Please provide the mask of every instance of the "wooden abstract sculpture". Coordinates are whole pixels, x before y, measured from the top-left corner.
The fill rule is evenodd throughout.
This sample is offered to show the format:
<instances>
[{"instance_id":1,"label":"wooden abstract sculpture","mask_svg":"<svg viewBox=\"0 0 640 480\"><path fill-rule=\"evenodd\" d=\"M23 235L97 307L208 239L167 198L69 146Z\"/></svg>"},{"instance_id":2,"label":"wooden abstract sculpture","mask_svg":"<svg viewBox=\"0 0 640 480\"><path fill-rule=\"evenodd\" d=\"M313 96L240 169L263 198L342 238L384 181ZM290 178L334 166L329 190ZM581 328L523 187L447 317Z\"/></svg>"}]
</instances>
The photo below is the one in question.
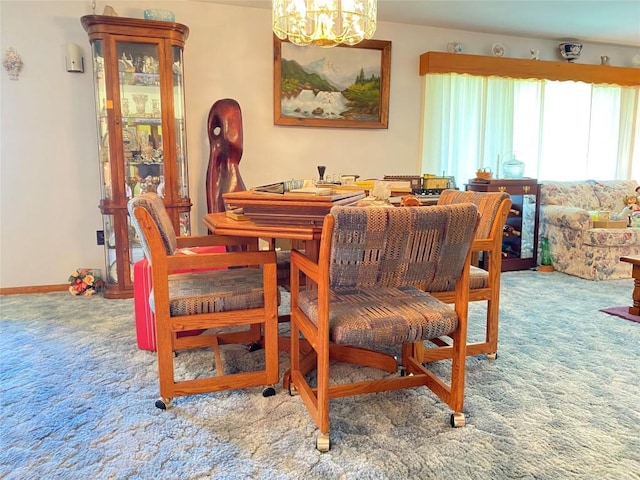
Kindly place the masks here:
<instances>
[{"instance_id":1,"label":"wooden abstract sculpture","mask_svg":"<svg viewBox=\"0 0 640 480\"><path fill-rule=\"evenodd\" d=\"M239 165L243 151L243 133L241 109L237 101L230 99L222 99L215 102L210 109L207 126L210 146L210 156L207 170L206 189L208 213L223 212L225 208L222 194L227 192L244 191L246 188L240 174Z\"/></svg>"}]
</instances>

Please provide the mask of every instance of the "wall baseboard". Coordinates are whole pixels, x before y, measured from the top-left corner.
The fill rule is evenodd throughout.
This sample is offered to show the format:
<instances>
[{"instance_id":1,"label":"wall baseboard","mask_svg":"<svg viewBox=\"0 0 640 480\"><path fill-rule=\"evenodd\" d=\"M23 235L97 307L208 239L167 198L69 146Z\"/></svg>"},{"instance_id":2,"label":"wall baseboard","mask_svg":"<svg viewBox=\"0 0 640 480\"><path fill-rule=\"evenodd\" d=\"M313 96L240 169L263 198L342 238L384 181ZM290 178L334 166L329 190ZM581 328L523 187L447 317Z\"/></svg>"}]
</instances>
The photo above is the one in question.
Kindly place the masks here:
<instances>
[{"instance_id":1,"label":"wall baseboard","mask_svg":"<svg viewBox=\"0 0 640 480\"><path fill-rule=\"evenodd\" d=\"M46 293L62 291L68 291L69 287L69 283L65 284L49 285L34 286L12 287L4 288L0 288L0 295L28 294L42 293Z\"/></svg>"}]
</instances>

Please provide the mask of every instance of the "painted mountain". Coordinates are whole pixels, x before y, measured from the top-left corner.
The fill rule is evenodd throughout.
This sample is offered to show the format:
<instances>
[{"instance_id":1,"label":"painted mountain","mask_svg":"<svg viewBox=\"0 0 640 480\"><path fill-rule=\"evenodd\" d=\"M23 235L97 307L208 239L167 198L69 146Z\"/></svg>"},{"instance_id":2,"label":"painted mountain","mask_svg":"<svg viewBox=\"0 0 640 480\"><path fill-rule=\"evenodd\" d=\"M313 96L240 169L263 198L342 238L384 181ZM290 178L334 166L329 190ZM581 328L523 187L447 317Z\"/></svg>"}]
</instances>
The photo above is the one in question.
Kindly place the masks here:
<instances>
[{"instance_id":1,"label":"painted mountain","mask_svg":"<svg viewBox=\"0 0 640 480\"><path fill-rule=\"evenodd\" d=\"M346 72L324 57L301 66L296 60L281 59L281 114L288 116L312 118L348 118L358 120L377 120L379 115L380 97L380 79L375 68L369 67L367 72L363 66L358 69L352 64L353 70Z\"/></svg>"},{"instance_id":2,"label":"painted mountain","mask_svg":"<svg viewBox=\"0 0 640 480\"><path fill-rule=\"evenodd\" d=\"M326 79L334 85L340 90L344 90L354 83L356 75L361 68L366 76L379 75L379 71L374 67L359 67L357 70L345 71L336 66L333 62L324 57L315 61L305 64L304 68L307 72L316 73L321 77Z\"/></svg>"}]
</instances>

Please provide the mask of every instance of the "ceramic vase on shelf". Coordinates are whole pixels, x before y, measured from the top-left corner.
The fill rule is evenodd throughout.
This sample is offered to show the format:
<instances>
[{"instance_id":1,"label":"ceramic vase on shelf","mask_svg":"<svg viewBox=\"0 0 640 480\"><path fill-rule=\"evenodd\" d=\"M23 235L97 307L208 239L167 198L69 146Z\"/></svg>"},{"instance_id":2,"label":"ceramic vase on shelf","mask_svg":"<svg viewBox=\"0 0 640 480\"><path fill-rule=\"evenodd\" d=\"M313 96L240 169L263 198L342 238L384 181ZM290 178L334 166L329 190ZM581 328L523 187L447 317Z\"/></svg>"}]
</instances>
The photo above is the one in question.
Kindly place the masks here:
<instances>
[{"instance_id":1,"label":"ceramic vase on shelf","mask_svg":"<svg viewBox=\"0 0 640 480\"><path fill-rule=\"evenodd\" d=\"M130 108L129 101L127 98L123 98L122 101L122 113L124 117L128 117L130 114Z\"/></svg>"},{"instance_id":2,"label":"ceramic vase on shelf","mask_svg":"<svg viewBox=\"0 0 640 480\"><path fill-rule=\"evenodd\" d=\"M579 58L581 54L582 47L582 43L571 41L559 43L559 47L561 56L569 62L573 62Z\"/></svg>"},{"instance_id":3,"label":"ceramic vase on shelf","mask_svg":"<svg viewBox=\"0 0 640 480\"><path fill-rule=\"evenodd\" d=\"M148 95L144 94L133 94L132 97L135 103L136 107L136 113L139 115L144 115L146 110L146 103L148 99Z\"/></svg>"}]
</instances>

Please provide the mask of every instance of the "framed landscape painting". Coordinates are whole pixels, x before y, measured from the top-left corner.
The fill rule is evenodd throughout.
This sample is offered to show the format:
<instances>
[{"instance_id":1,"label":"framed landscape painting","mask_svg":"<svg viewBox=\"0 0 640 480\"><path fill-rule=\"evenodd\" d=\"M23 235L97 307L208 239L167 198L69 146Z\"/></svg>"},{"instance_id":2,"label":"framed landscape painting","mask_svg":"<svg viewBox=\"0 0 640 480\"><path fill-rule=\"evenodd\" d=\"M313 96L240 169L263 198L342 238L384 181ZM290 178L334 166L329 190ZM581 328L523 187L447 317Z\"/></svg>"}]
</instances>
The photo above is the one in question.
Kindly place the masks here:
<instances>
[{"instance_id":1,"label":"framed landscape painting","mask_svg":"<svg viewBox=\"0 0 640 480\"><path fill-rule=\"evenodd\" d=\"M366 40L354 46L340 46L329 48L310 46L301 47L274 37L274 125L353 128L388 128L391 50L391 41Z\"/></svg>"}]
</instances>

